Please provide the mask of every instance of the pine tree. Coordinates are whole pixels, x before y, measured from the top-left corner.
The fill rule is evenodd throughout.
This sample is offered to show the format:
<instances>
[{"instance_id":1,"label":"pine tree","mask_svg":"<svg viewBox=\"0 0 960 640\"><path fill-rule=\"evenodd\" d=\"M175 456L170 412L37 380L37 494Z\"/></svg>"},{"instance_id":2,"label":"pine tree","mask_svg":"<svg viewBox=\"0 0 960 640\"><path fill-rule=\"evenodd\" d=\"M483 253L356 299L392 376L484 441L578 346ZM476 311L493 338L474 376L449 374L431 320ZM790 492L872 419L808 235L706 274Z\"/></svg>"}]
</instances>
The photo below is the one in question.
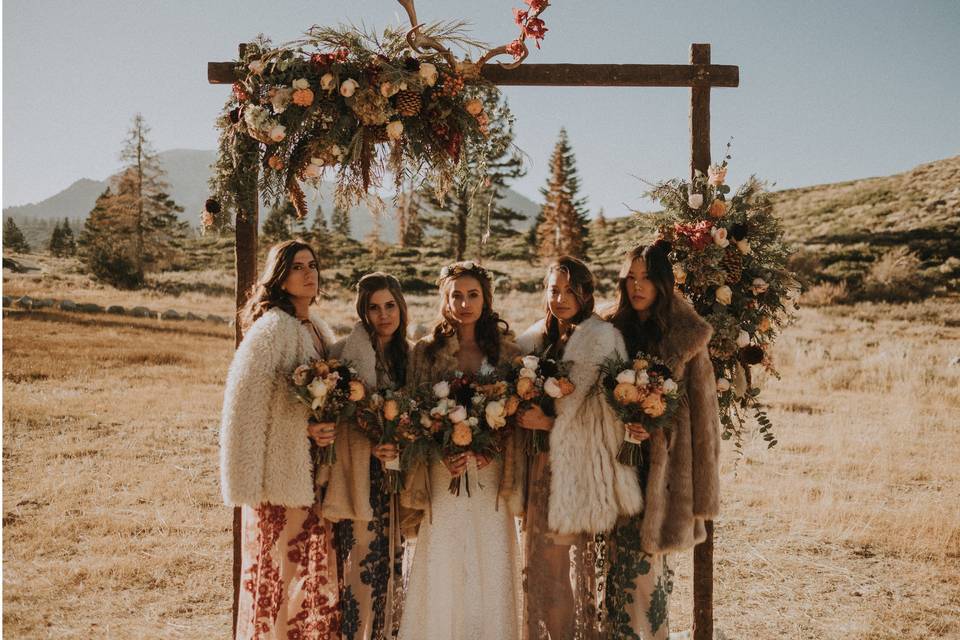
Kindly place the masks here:
<instances>
[{"instance_id":1,"label":"pine tree","mask_svg":"<svg viewBox=\"0 0 960 640\"><path fill-rule=\"evenodd\" d=\"M271 244L288 240L292 238L297 214L293 205L288 201L284 201L283 203L271 209L262 227L262 233L265 241Z\"/></svg>"},{"instance_id":2,"label":"pine tree","mask_svg":"<svg viewBox=\"0 0 960 640\"><path fill-rule=\"evenodd\" d=\"M351 225L349 209L343 208L339 206L335 206L331 218L331 226L333 231L345 237L350 237Z\"/></svg>"},{"instance_id":3,"label":"pine tree","mask_svg":"<svg viewBox=\"0 0 960 640\"><path fill-rule=\"evenodd\" d=\"M540 190L545 199L541 214L541 219L536 228L537 249L540 256L547 259L563 255L571 255L583 258L587 248L588 218L585 198L578 198L579 185L574 154L565 129L561 128L560 134L550 161L550 175L546 188Z\"/></svg>"},{"instance_id":4,"label":"pine tree","mask_svg":"<svg viewBox=\"0 0 960 640\"><path fill-rule=\"evenodd\" d=\"M64 256L72 256L76 254L77 250L77 243L70 225L68 218L64 218L61 230L61 248Z\"/></svg>"},{"instance_id":5,"label":"pine tree","mask_svg":"<svg viewBox=\"0 0 960 640\"><path fill-rule=\"evenodd\" d=\"M62 245L63 241L62 228L58 220L55 225L48 243L48 250L51 255L58 257L62 255L63 250Z\"/></svg>"},{"instance_id":6,"label":"pine tree","mask_svg":"<svg viewBox=\"0 0 960 640\"><path fill-rule=\"evenodd\" d=\"M7 217L3 227L3 247L17 253L25 253L30 251L31 249L22 232L11 217Z\"/></svg>"},{"instance_id":7,"label":"pine tree","mask_svg":"<svg viewBox=\"0 0 960 640\"><path fill-rule=\"evenodd\" d=\"M322 248L327 245L330 239L330 231L322 207L319 203L315 212L313 221L309 230L306 235L316 248Z\"/></svg>"},{"instance_id":8,"label":"pine tree","mask_svg":"<svg viewBox=\"0 0 960 640\"><path fill-rule=\"evenodd\" d=\"M134 288L143 284L146 271L174 267L185 252L189 226L178 219L177 213L183 211L169 195L169 187L157 155L148 139L149 130L142 116L138 113L134 118L121 154L125 166L109 188L98 200L85 225L81 240L84 260L90 270L99 277L118 286Z\"/></svg>"},{"instance_id":9,"label":"pine tree","mask_svg":"<svg viewBox=\"0 0 960 640\"><path fill-rule=\"evenodd\" d=\"M430 225L440 230L447 238L446 248L456 260L462 260L468 255L480 260L491 252L499 241L517 232L511 224L524 218L516 212L502 205L500 200L508 182L525 174L520 153L514 145L513 117L497 91L490 90L479 93L489 122L487 136L483 145L463 149L465 170L442 201L437 198L432 185L426 185L420 190L438 212L425 218Z\"/></svg>"}]
</instances>

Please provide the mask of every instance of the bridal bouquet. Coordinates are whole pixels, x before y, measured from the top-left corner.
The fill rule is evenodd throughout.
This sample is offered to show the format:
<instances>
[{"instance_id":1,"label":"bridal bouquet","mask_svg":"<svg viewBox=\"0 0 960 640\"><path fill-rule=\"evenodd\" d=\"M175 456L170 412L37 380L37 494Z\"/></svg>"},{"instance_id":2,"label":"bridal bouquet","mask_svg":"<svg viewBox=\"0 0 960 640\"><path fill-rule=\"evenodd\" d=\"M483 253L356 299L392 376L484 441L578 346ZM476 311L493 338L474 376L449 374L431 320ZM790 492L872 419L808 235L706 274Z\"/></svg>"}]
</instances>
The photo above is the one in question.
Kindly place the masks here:
<instances>
[{"instance_id":1,"label":"bridal bouquet","mask_svg":"<svg viewBox=\"0 0 960 640\"><path fill-rule=\"evenodd\" d=\"M495 429L477 415L477 410L475 382L461 372L455 372L451 379L438 382L430 387L426 394L425 415L422 420L430 420L430 430L433 435L435 445L441 456L445 457L468 453L485 456L491 456L497 454L497 438ZM469 476L466 471L462 476L452 478L448 489L452 493L459 496L463 481L468 496L470 495Z\"/></svg>"},{"instance_id":2,"label":"bridal bouquet","mask_svg":"<svg viewBox=\"0 0 960 640\"><path fill-rule=\"evenodd\" d=\"M385 390L370 395L369 400L360 410L357 422L358 428L375 444L392 444L398 447L398 455L395 459L383 463L384 469L383 490L389 494L399 493L402 487L402 466L401 462L406 443L414 442L421 437L419 426L418 405L415 399L394 390Z\"/></svg>"},{"instance_id":3,"label":"bridal bouquet","mask_svg":"<svg viewBox=\"0 0 960 640\"><path fill-rule=\"evenodd\" d=\"M532 406L539 406L547 417L556 417L555 400L570 395L576 389L570 380L567 364L552 359L529 355L518 359L514 367L507 376L514 394L509 400L518 407L513 412L520 412ZM549 450L548 432L537 430L526 430L527 436L526 452L531 455Z\"/></svg>"},{"instance_id":4,"label":"bridal bouquet","mask_svg":"<svg viewBox=\"0 0 960 640\"><path fill-rule=\"evenodd\" d=\"M356 370L346 361L330 360L312 360L307 364L297 367L291 375L295 396L304 404L309 407L315 420L319 422L331 422L338 423L343 419L355 415L358 403L366 397L366 389ZM323 447L317 447L311 439L311 454L315 470L324 465L332 464L336 459L335 449L333 444Z\"/></svg>"},{"instance_id":5,"label":"bridal bouquet","mask_svg":"<svg viewBox=\"0 0 960 640\"><path fill-rule=\"evenodd\" d=\"M678 406L678 386L672 378L669 368L660 360L643 353L638 353L633 360L627 361L617 356L607 359L601 366L601 383L610 405L625 424L640 424L648 433L667 427ZM623 464L634 466L641 462L641 440L635 439L627 429L617 460Z\"/></svg>"}]
</instances>

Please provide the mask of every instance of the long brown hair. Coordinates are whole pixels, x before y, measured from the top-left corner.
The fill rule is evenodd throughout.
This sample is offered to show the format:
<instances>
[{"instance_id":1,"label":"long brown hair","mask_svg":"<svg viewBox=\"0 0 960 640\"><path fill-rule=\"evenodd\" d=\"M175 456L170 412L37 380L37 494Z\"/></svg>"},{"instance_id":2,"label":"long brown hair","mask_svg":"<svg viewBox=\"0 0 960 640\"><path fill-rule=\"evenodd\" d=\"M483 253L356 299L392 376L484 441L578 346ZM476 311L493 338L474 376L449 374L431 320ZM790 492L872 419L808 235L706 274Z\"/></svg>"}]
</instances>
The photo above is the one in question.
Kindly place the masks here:
<instances>
[{"instance_id":1,"label":"long brown hair","mask_svg":"<svg viewBox=\"0 0 960 640\"><path fill-rule=\"evenodd\" d=\"M368 334L377 356L387 367L392 380L398 387L406 383L406 373L409 351L409 346L406 339L408 322L408 309L400 283L396 277L382 272L373 272L363 276L357 284L356 308L358 316ZM399 325L384 351L381 347L374 326L370 323L367 311L372 294L386 289L392 295L398 306L400 315Z\"/></svg>"},{"instance_id":2,"label":"long brown hair","mask_svg":"<svg viewBox=\"0 0 960 640\"><path fill-rule=\"evenodd\" d=\"M245 333L254 322L271 308L279 308L295 317L296 313L293 303L286 291L281 287L290 273L294 258L301 250L309 250L315 262L319 262L316 253L310 245L298 238L278 243L270 247L261 277L253 286L247 302L238 314L238 320L242 329ZM313 297L311 304L317 299Z\"/></svg>"},{"instance_id":3,"label":"long brown hair","mask_svg":"<svg viewBox=\"0 0 960 640\"><path fill-rule=\"evenodd\" d=\"M594 293L596 288L596 280L589 268L583 261L571 256L563 256L550 263L543 281L545 300L545 308L544 343L545 347L555 350L561 347L561 343L567 339L574 328L592 315L595 305ZM549 278L555 271L566 274L579 306L579 310L575 317L571 319L570 331L566 335L560 336L559 321L549 310Z\"/></svg>"},{"instance_id":4,"label":"long brown hair","mask_svg":"<svg viewBox=\"0 0 960 640\"><path fill-rule=\"evenodd\" d=\"M624 260L619 274L616 304L605 316L623 335L631 356L641 350L659 354L660 343L668 328L674 293L675 279L672 265L669 259L670 244L662 239L653 244L637 246L628 253ZM627 276L635 260L643 260L647 271L647 277L654 285L656 292L656 298L651 307L649 317L642 321L630 303L630 295L627 289Z\"/></svg>"},{"instance_id":5,"label":"long brown hair","mask_svg":"<svg viewBox=\"0 0 960 640\"><path fill-rule=\"evenodd\" d=\"M482 267L471 262L459 262L444 268L438 281L440 297L439 317L433 331L434 342L427 350L428 354L434 355L445 345L448 338L456 334L458 324L449 306L449 297L457 280L462 277L473 277L480 283L483 301L483 309L476 325L476 339L478 345L493 367L499 362L501 335L509 330L509 325L493 309L493 295L492 280L488 271Z\"/></svg>"}]
</instances>

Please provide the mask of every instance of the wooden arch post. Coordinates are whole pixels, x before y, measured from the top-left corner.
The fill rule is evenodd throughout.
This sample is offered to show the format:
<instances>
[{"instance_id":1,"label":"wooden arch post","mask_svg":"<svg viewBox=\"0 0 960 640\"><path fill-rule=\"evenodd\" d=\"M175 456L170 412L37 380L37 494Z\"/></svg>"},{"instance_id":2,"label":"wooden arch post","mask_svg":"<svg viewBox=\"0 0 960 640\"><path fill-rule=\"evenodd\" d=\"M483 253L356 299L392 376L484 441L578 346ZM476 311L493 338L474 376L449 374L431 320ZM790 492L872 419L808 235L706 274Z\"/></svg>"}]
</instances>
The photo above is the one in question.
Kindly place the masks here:
<instances>
[{"instance_id":1,"label":"wooden arch post","mask_svg":"<svg viewBox=\"0 0 960 640\"><path fill-rule=\"evenodd\" d=\"M710 94L713 87L739 87L739 66L711 64L710 44L691 44L688 65L610 64L523 64L513 70L493 65L483 67L482 74L489 81L499 86L646 87L690 87L689 127L690 131L690 178L698 171L706 173L710 163ZM713 640L713 522L706 522L707 539L694 549L694 579L693 640ZM258 197L254 196L237 214L236 229L236 295L238 311L256 279ZM240 584L240 509L234 509L233 612L234 636L236 631L237 607ZM208 82L212 84L232 84L235 79L234 62L209 62L208 67ZM242 337L238 326L237 341ZM257 175L252 175L250 179L256 181Z\"/></svg>"}]
</instances>

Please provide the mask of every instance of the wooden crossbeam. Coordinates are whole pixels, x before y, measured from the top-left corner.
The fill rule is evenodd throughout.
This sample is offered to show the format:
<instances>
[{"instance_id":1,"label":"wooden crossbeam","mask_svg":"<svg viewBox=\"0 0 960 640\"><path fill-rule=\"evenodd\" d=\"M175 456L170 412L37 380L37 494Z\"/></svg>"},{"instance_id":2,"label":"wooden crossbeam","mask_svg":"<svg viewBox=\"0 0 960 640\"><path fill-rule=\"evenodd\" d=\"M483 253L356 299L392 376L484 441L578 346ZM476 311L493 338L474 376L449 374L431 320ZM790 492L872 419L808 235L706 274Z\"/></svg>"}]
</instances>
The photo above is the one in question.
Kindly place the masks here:
<instances>
[{"instance_id":1,"label":"wooden crossbeam","mask_svg":"<svg viewBox=\"0 0 960 640\"><path fill-rule=\"evenodd\" d=\"M495 84L501 86L571 86L586 87L590 86L625 87L691 87L695 85L715 87L739 87L739 67L732 65L695 64L681 65L623 64L524 64L515 69L506 69L494 64L483 67L482 75ZM209 62L208 67L208 83L213 84L232 84L236 79L234 62Z\"/></svg>"}]
</instances>

